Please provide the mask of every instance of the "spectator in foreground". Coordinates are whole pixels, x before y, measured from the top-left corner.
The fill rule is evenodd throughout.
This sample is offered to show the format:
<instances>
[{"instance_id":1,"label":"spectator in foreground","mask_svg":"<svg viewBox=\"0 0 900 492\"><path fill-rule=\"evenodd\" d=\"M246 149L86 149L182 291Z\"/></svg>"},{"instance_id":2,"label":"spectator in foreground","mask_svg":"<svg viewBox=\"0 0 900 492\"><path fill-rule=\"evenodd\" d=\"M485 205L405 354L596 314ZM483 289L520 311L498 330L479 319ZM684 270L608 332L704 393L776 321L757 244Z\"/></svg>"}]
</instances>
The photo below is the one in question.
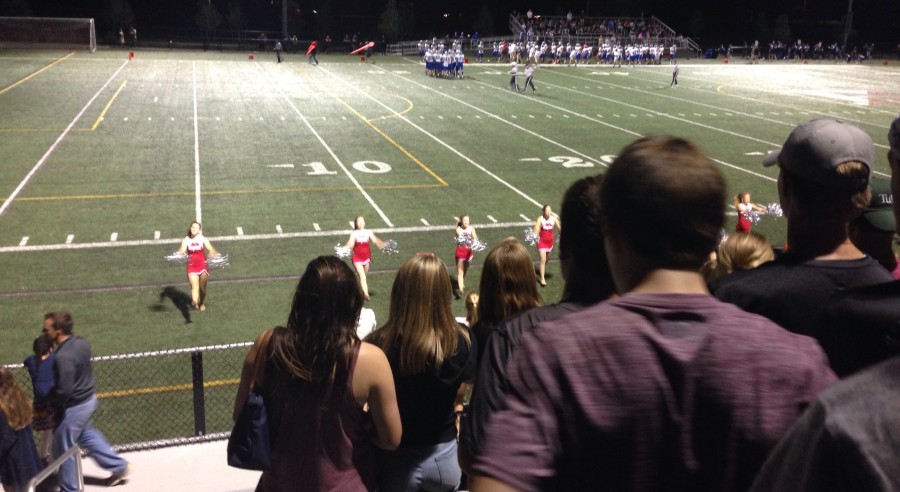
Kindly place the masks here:
<instances>
[{"instance_id":1,"label":"spectator in foreground","mask_svg":"<svg viewBox=\"0 0 900 492\"><path fill-rule=\"evenodd\" d=\"M0 365L0 481L5 492L22 492L26 490L26 485L42 468L38 453L34 443L31 424L32 416L31 405L22 389L18 385L12 372Z\"/></svg>"},{"instance_id":2,"label":"spectator in foreground","mask_svg":"<svg viewBox=\"0 0 900 492\"><path fill-rule=\"evenodd\" d=\"M250 350L244 363L234 409L235 419L240 412L252 384L263 396L268 414L271 436L271 468L262 473L257 491L335 490L358 491L371 490L375 485L373 445L388 449L397 448L401 435L400 418L390 366L383 352L372 344L360 342L356 335L356 324L364 299L353 270L341 260L332 256L320 256L309 263L297 286L287 325L262 332ZM264 357L261 373L251 382L258 357Z\"/></svg>"},{"instance_id":3,"label":"spectator in foreground","mask_svg":"<svg viewBox=\"0 0 900 492\"><path fill-rule=\"evenodd\" d=\"M492 414L500 408L509 385L506 370L508 362L520 348L522 338L541 322L553 319L608 298L614 294L613 282L607 265L602 233L600 206L601 176L583 178L573 183L564 195L560 217L569 225L560 234L560 257L562 274L565 284L562 300L558 303L534 308L509 318L500 323L489 337L486 346L481 350L484 354L468 411L464 414L461 427L459 460L464 471L470 474L473 459L482 451L484 431Z\"/></svg>"},{"instance_id":4,"label":"spectator in foreground","mask_svg":"<svg viewBox=\"0 0 900 492\"><path fill-rule=\"evenodd\" d=\"M485 259L479 284L478 320L471 329L479 347L484 347L491 332L503 320L513 315L541 305L541 298L538 292L534 265L526 248L514 238L510 237L500 242L491 249ZM480 366L483 353L478 353L478 362Z\"/></svg>"},{"instance_id":5,"label":"spectator in foreground","mask_svg":"<svg viewBox=\"0 0 900 492\"><path fill-rule=\"evenodd\" d=\"M828 315L835 315L840 323L833 327L850 335L844 342L851 345L860 357L852 361L858 368L881 358L888 359L832 386L822 393L815 404L801 418L770 456L751 489L755 492L808 492L826 490L838 492L864 490L868 492L894 492L900 490L900 433L897 426L900 418L900 342L896 335L896 322L900 317L900 280L890 284L856 289L846 293L847 299L839 299ZM891 183L895 220L900 223L900 161L900 118L896 118L889 135L891 146L888 156L892 171ZM859 337L852 336L858 331L868 332L861 344ZM893 338L893 351L888 345Z\"/></svg>"},{"instance_id":6,"label":"spectator in foreground","mask_svg":"<svg viewBox=\"0 0 900 492\"><path fill-rule=\"evenodd\" d=\"M842 378L868 366L900 354L900 329L897 322L900 317L900 280L888 283L847 290L837 295L833 298L816 323L817 328L816 335L827 355L834 371ZM895 219L900 218L900 203L896 202L900 194L900 116L893 123L889 135L890 149L888 159L892 172L891 182L892 204Z\"/></svg>"},{"instance_id":7,"label":"spectator in foreground","mask_svg":"<svg viewBox=\"0 0 900 492\"><path fill-rule=\"evenodd\" d=\"M106 483L110 487L122 483L130 473L132 466L113 450L102 433L93 426L92 417L98 405L92 368L90 346L87 341L73 333L74 320L69 312L53 312L45 315L43 333L55 342L54 374L56 383L49 397L52 413L59 415L53 435L53 457L58 458L76 444L88 452L101 468L112 472ZM77 491L77 482L74 456L59 467L59 483L61 492Z\"/></svg>"},{"instance_id":8,"label":"spectator in foreground","mask_svg":"<svg viewBox=\"0 0 900 492\"><path fill-rule=\"evenodd\" d=\"M891 273L894 279L900 279L900 265L897 257L893 250L893 241L896 229L892 209L892 197L889 183L884 180L873 179L871 183L872 193L871 199L867 207L862 214L850 223L849 236L851 240L860 250L869 255L877 261Z\"/></svg>"},{"instance_id":9,"label":"spectator in foreground","mask_svg":"<svg viewBox=\"0 0 900 492\"><path fill-rule=\"evenodd\" d=\"M451 280L444 264L432 254L416 254L401 266L394 281L387 323L372 333L367 340L382 348L387 356L393 372L403 431L403 437L397 450L378 452L378 490L385 492L424 490L445 491L458 490L462 475L457 460L457 433L455 407L462 404L467 385L475 376L477 344L470 340L468 329L456 322L452 312Z\"/></svg>"},{"instance_id":10,"label":"spectator in foreground","mask_svg":"<svg viewBox=\"0 0 900 492\"><path fill-rule=\"evenodd\" d=\"M53 341L42 333L33 342L33 354L26 357L23 363L28 372L32 382L33 398L32 407L33 411L32 426L33 430L40 434L40 442L39 455L44 465L49 464L50 460L54 417L49 410L48 396L55 385L54 372L55 355L52 350Z\"/></svg>"},{"instance_id":11,"label":"spectator in foreground","mask_svg":"<svg viewBox=\"0 0 900 492\"><path fill-rule=\"evenodd\" d=\"M751 232L737 232L731 235L718 246L716 255L715 266L712 270L709 280L721 277L736 271L753 269L774 259L774 250L766 237L758 233L750 231Z\"/></svg>"},{"instance_id":12,"label":"spectator in foreground","mask_svg":"<svg viewBox=\"0 0 900 492\"><path fill-rule=\"evenodd\" d=\"M781 150L769 154L764 160L764 166L779 165L778 191L787 226L788 251L774 261L755 269L732 273L711 282L711 289L719 299L732 303L748 311L765 316L788 330L803 334L813 334L813 322L836 291L887 282L893 279L884 268L854 245L848 235L848 224L866 208L870 198L869 180L874 159L874 145L869 135L856 127L837 120L821 118L800 124L791 133Z\"/></svg>"},{"instance_id":13,"label":"spectator in foreground","mask_svg":"<svg viewBox=\"0 0 900 492\"><path fill-rule=\"evenodd\" d=\"M606 252L619 297L542 324L526 336L516 357L508 365L510 389L504 401L506 408L496 413L488 423L484 452L477 458L471 490L576 490L597 483L610 490L655 491L707 491L746 490L768 454L806 405L834 379L821 350L811 338L787 332L763 317L745 312L710 296L698 270L715 246L724 221L725 181L712 162L693 144L671 136L644 137L627 146L606 172L601 195Z\"/></svg>"}]
</instances>

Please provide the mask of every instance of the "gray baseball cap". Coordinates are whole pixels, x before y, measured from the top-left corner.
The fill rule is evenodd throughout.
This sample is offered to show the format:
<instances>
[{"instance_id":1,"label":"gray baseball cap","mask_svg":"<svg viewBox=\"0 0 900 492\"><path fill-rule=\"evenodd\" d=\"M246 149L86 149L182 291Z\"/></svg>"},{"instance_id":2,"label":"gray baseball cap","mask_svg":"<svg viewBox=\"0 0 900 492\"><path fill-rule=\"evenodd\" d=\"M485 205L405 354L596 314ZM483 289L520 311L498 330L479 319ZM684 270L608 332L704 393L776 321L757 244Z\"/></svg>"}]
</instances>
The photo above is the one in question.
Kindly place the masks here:
<instances>
[{"instance_id":1,"label":"gray baseball cap","mask_svg":"<svg viewBox=\"0 0 900 492\"><path fill-rule=\"evenodd\" d=\"M786 170L809 181L826 186L842 185L844 181L834 172L838 165L850 161L862 162L868 167L870 180L874 159L874 145L870 136L855 126L835 119L819 118L798 125L790 134L781 149L769 153L763 160L763 164L767 167L778 164Z\"/></svg>"}]
</instances>

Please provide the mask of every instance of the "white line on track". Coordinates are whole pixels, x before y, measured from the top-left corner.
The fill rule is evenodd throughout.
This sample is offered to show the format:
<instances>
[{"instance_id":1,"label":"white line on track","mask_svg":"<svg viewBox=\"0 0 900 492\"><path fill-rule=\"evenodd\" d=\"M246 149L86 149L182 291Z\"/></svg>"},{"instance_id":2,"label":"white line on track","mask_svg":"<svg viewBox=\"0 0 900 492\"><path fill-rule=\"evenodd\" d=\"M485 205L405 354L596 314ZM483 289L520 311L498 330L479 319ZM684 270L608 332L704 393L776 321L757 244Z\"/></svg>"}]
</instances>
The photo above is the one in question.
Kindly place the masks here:
<instances>
[{"instance_id":1,"label":"white line on track","mask_svg":"<svg viewBox=\"0 0 900 492\"><path fill-rule=\"evenodd\" d=\"M192 64L193 105L194 127L194 139L195 189L195 210L196 216L195 220L202 223L201 196L200 169L199 146L199 130L198 105L196 75L196 63L195 60Z\"/></svg>"},{"instance_id":2,"label":"white line on track","mask_svg":"<svg viewBox=\"0 0 900 492\"><path fill-rule=\"evenodd\" d=\"M114 242L74 243L42 245L0 247L0 253L51 251L62 250L104 249L108 248L180 244L183 239L175 238L174 239L118 241ZM217 243L221 242L320 237L346 237L348 230L334 230L332 231L310 231L280 234L267 234L209 237L210 240ZM370 229L377 234L414 233L454 230L455 226L433 226L395 227L388 228ZM529 219L527 222L506 222L494 224L483 224L477 226L482 229L500 229L533 225ZM69 239L75 237L70 234Z\"/></svg>"},{"instance_id":3,"label":"white line on track","mask_svg":"<svg viewBox=\"0 0 900 492\"><path fill-rule=\"evenodd\" d=\"M445 142L413 122L405 116L367 93L338 77L326 69L322 69L327 73L351 89L360 93L418 130L494 179L538 207L542 207L542 204L512 185ZM411 79L385 71L393 76L450 99L490 117L521 130L538 138L572 152L593 162L600 162L600 161L568 147L516 124L510 122L497 115L488 112L465 101L448 95Z\"/></svg>"},{"instance_id":4,"label":"white line on track","mask_svg":"<svg viewBox=\"0 0 900 492\"><path fill-rule=\"evenodd\" d=\"M125 60L119 67L88 101L59 136L15 189L9 194L0 207L0 219L10 205L33 177L72 129L86 111L103 91L122 70L127 64L129 60Z\"/></svg>"},{"instance_id":5,"label":"white line on track","mask_svg":"<svg viewBox=\"0 0 900 492\"><path fill-rule=\"evenodd\" d=\"M280 89L277 89L280 95L301 119L305 125L330 155L337 165L343 170L345 174L388 226L393 227L393 224L387 216L347 168L331 147L325 141L302 112L297 107L288 95ZM263 70L258 64L258 70Z\"/></svg>"}]
</instances>

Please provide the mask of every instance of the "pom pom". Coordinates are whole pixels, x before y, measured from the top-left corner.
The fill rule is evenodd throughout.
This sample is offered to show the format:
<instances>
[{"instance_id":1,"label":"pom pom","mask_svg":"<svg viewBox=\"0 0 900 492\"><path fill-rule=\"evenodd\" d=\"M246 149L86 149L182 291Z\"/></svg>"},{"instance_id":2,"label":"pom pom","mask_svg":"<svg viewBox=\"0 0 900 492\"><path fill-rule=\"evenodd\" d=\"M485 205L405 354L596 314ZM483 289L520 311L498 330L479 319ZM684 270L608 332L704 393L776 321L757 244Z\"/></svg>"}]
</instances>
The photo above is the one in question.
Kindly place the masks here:
<instances>
[{"instance_id":1,"label":"pom pom","mask_svg":"<svg viewBox=\"0 0 900 492\"><path fill-rule=\"evenodd\" d=\"M718 244L721 245L727 241L729 237L724 228L720 229L719 236L719 240Z\"/></svg>"},{"instance_id":2,"label":"pom pom","mask_svg":"<svg viewBox=\"0 0 900 492\"><path fill-rule=\"evenodd\" d=\"M399 253L399 249L396 241L392 240L386 240L382 249L382 253L389 255Z\"/></svg>"},{"instance_id":3,"label":"pom pom","mask_svg":"<svg viewBox=\"0 0 900 492\"><path fill-rule=\"evenodd\" d=\"M186 265L188 261L188 255L184 253L175 252L171 254L166 256L165 257L166 261L170 263L170 264L182 266Z\"/></svg>"},{"instance_id":4,"label":"pom pom","mask_svg":"<svg viewBox=\"0 0 900 492\"><path fill-rule=\"evenodd\" d=\"M207 267L210 269L222 269L230 265L230 255L226 254L218 254L207 259Z\"/></svg>"},{"instance_id":5,"label":"pom pom","mask_svg":"<svg viewBox=\"0 0 900 492\"><path fill-rule=\"evenodd\" d=\"M334 255L339 258L344 259L348 258L352 256L352 250L349 248L339 243L334 247Z\"/></svg>"},{"instance_id":6,"label":"pom pom","mask_svg":"<svg viewBox=\"0 0 900 492\"><path fill-rule=\"evenodd\" d=\"M780 204L776 203L769 203L766 208L766 214L776 218L783 217L783 212Z\"/></svg>"},{"instance_id":7,"label":"pom pom","mask_svg":"<svg viewBox=\"0 0 900 492\"><path fill-rule=\"evenodd\" d=\"M472 240L471 248L474 252L478 252L483 251L486 247L486 243L482 242L481 240L476 238Z\"/></svg>"},{"instance_id":8,"label":"pom pom","mask_svg":"<svg viewBox=\"0 0 900 492\"><path fill-rule=\"evenodd\" d=\"M539 236L535 233L533 229L529 228L525 230L525 241L528 245L532 246L536 245L539 241Z\"/></svg>"},{"instance_id":9,"label":"pom pom","mask_svg":"<svg viewBox=\"0 0 900 492\"><path fill-rule=\"evenodd\" d=\"M760 213L755 211L751 211L751 212L745 214L745 216L752 225L755 225L759 223L760 219Z\"/></svg>"},{"instance_id":10,"label":"pom pom","mask_svg":"<svg viewBox=\"0 0 900 492\"><path fill-rule=\"evenodd\" d=\"M471 236L464 235L460 235L458 236L454 236L454 240L456 245L459 246L470 247L471 243Z\"/></svg>"}]
</instances>

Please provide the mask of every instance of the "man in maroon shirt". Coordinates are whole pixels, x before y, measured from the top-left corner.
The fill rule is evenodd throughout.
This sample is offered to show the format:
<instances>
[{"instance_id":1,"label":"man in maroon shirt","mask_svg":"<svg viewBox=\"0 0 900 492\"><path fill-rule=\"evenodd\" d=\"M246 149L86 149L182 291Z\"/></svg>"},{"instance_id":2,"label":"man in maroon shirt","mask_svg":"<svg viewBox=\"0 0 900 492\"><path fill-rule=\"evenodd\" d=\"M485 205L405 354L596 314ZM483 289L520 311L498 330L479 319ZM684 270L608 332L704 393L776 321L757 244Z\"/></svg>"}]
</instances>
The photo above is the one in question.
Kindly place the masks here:
<instances>
[{"instance_id":1,"label":"man in maroon shirt","mask_svg":"<svg viewBox=\"0 0 900 492\"><path fill-rule=\"evenodd\" d=\"M506 408L492 417L485 433L485 449L476 461L472 491L598 489L640 491L746 491L770 451L802 411L835 377L815 340L785 330L763 317L745 312L710 295L698 270L716 244L724 220L725 182L713 163L692 143L675 137L644 137L626 147L606 173L601 194L606 249L613 278L622 296L540 325L524 338L520 351L509 363L510 390L505 399Z\"/></svg>"}]
</instances>

